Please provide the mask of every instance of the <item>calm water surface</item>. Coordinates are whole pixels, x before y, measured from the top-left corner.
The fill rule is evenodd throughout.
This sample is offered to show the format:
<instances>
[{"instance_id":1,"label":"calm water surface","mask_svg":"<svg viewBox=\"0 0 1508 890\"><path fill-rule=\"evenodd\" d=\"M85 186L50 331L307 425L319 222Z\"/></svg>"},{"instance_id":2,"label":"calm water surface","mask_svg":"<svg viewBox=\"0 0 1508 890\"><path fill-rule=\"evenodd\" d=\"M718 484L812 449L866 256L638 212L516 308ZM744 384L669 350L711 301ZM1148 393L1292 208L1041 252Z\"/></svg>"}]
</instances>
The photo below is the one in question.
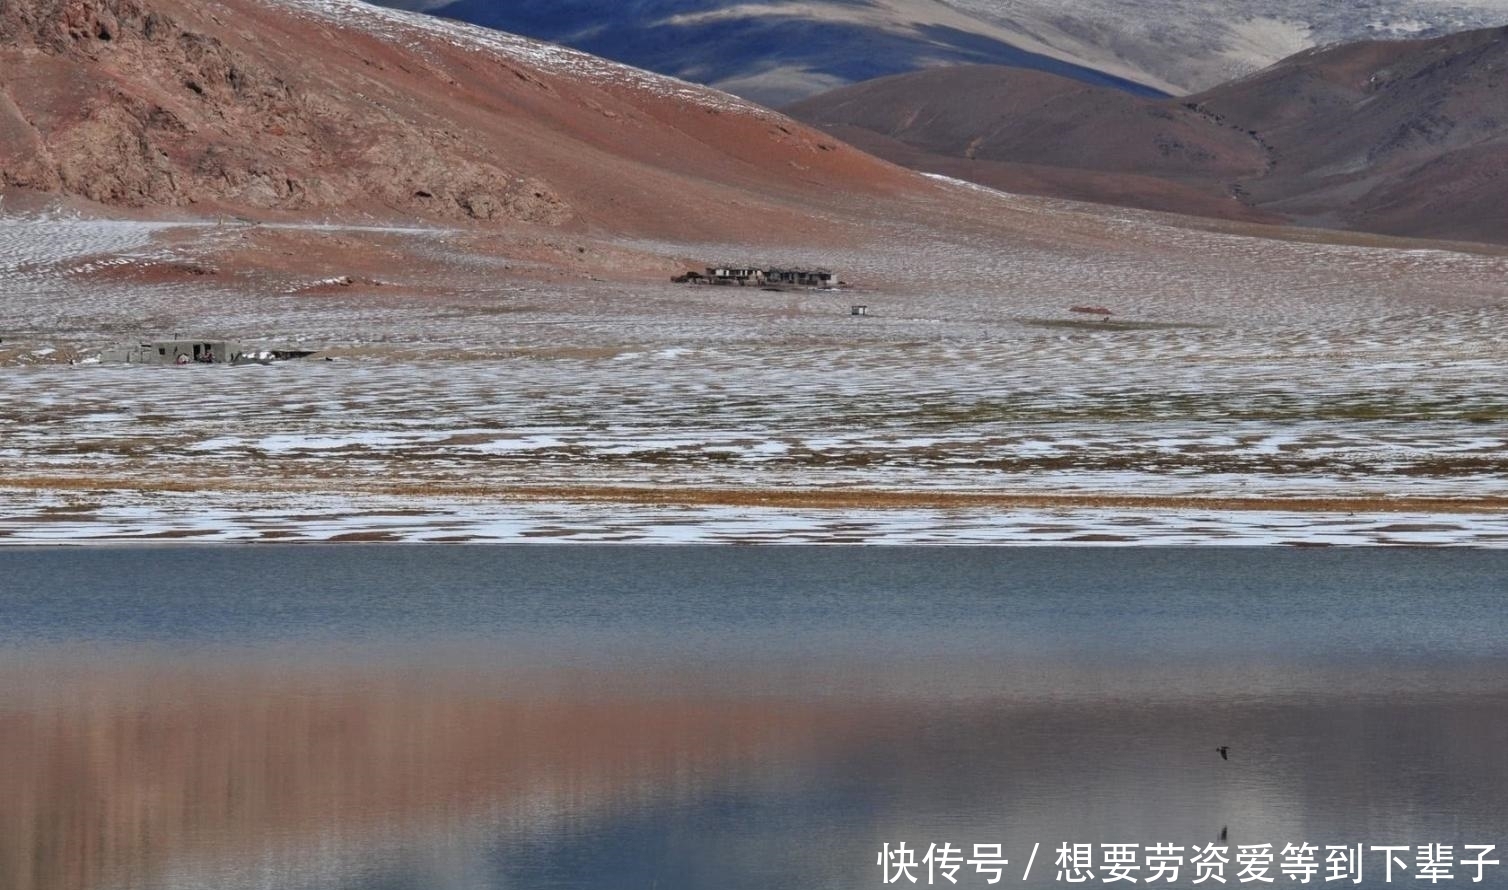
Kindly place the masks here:
<instances>
[{"instance_id":1,"label":"calm water surface","mask_svg":"<svg viewBox=\"0 0 1508 890\"><path fill-rule=\"evenodd\" d=\"M1202 845L1214 843L1419 844L1508 844L1508 554L1480 551L561 547L262 547L0 550L0 888L358 888L363 889L884 887L876 856L884 844L1004 844L1008 884L1057 888L1054 851L1061 842ZM1383 887L1381 853L1366 862L1363 884ZM1508 888L1508 871L1497 867L1479 887ZM1414 852L1394 883L1416 887ZM988 886L967 866L958 886ZM1471 870L1457 865L1454 886L1470 885Z\"/></svg>"}]
</instances>

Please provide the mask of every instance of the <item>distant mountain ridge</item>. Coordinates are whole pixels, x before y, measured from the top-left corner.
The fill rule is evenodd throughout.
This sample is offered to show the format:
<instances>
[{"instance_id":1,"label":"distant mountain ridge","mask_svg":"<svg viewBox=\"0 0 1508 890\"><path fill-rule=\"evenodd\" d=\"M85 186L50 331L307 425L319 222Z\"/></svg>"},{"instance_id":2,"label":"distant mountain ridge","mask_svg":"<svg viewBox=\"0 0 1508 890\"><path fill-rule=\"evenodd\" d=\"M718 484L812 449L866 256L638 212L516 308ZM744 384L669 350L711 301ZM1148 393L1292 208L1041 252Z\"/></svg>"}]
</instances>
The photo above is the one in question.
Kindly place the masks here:
<instances>
[{"instance_id":1,"label":"distant mountain ridge","mask_svg":"<svg viewBox=\"0 0 1508 890\"><path fill-rule=\"evenodd\" d=\"M1003 189L1208 216L1374 231L1389 234L1508 243L1508 28L1493 28L1428 40L1370 41L1304 52L1253 75L1184 99L1148 99L1042 74L997 67L936 69L853 85L790 106L789 113L873 153L915 168L964 178Z\"/></svg>"},{"instance_id":2,"label":"distant mountain ridge","mask_svg":"<svg viewBox=\"0 0 1508 890\"><path fill-rule=\"evenodd\" d=\"M1303 50L1372 39L1425 39L1508 24L1508 0L1374 0L1335 2L1328 0L1135 0L947 0L952 5L981 20L1005 28L1039 35L1044 41L1080 59L1116 58L1128 67L1173 86L1172 93L1183 94L1210 89L1266 67Z\"/></svg>"},{"instance_id":3,"label":"distant mountain ridge","mask_svg":"<svg viewBox=\"0 0 1508 890\"><path fill-rule=\"evenodd\" d=\"M631 65L710 85L773 107L843 84L944 64L1002 64L1042 71L1145 95L1161 95L1166 86L1113 63L1089 64L1055 51L1024 33L1000 29L937 0L784 0L753 4L711 0L554 0L548 3L516 3L476 0L418 3L387 0L387 5L418 6L439 16L560 43Z\"/></svg>"},{"instance_id":4,"label":"distant mountain ridge","mask_svg":"<svg viewBox=\"0 0 1508 890\"><path fill-rule=\"evenodd\" d=\"M1044 71L1144 95L1196 93L1252 72L1307 48L1371 38L1425 38L1508 23L1508 0L1369 0L1365 3L1332 3L1321 0L980 0L534 0L376 0L581 48L605 57L712 86L775 107L851 83L925 68L966 64L999 64Z\"/></svg>"}]
</instances>

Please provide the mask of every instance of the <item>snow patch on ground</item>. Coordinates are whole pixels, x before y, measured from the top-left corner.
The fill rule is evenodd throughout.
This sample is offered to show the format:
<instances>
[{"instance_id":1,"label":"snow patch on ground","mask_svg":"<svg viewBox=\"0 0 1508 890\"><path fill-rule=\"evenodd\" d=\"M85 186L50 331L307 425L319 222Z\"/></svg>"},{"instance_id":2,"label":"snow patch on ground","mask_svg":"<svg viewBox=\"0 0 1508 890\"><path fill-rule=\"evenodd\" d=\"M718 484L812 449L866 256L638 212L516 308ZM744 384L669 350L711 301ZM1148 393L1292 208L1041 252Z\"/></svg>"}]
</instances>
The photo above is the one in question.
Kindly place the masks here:
<instances>
[{"instance_id":1,"label":"snow patch on ground","mask_svg":"<svg viewBox=\"0 0 1508 890\"><path fill-rule=\"evenodd\" d=\"M807 252L783 247L784 261L836 266L862 290L841 294L679 287L667 283L503 281L444 230L368 230L363 238L411 256L443 258L443 299L387 284L378 292L305 297L220 274L153 284L94 271L124 262L212 260L229 235L216 226L0 217L0 542L186 535L211 540L380 534L400 539L764 540L1421 543L1503 546L1502 513L1402 510L1355 517L1286 510L788 509L490 501L464 492L607 487L851 491L1230 499L1336 498L1461 500L1508 497L1508 259L1500 254L1265 239L1178 227L1158 215L1108 210L940 184L938 202L976 201L990 220L1020 220L1010 238L988 228L925 232L897 218L868 246ZM63 357L136 335L206 329L248 342L297 340L348 350L344 361L239 367L70 367ZM669 257L740 255L741 245L623 243L618 247ZM1089 302L1114 308L1112 322L1075 318L1067 308ZM870 304L869 317L850 317L851 302Z\"/></svg>"},{"instance_id":2,"label":"snow patch on ground","mask_svg":"<svg viewBox=\"0 0 1508 890\"><path fill-rule=\"evenodd\" d=\"M373 540L401 542L683 544L687 543L1149 546L1153 545L1454 546L1508 548L1508 517L1491 515L1377 514L1325 514L1259 511L1012 510L822 510L572 503L497 502L357 496L266 494L207 498L198 494L118 495L102 500L51 494L20 498L0 487L0 545L161 543L186 542L249 543L263 541L286 543Z\"/></svg>"}]
</instances>

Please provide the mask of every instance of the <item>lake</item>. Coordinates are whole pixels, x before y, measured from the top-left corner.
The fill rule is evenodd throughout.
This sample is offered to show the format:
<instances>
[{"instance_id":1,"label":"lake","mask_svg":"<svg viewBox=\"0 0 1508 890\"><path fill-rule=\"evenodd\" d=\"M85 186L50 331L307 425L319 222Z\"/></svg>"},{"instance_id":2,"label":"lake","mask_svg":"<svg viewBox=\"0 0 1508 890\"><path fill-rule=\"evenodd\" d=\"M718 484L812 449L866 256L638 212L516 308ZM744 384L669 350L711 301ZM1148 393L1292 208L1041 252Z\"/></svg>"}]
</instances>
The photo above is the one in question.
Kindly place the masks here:
<instances>
[{"instance_id":1,"label":"lake","mask_svg":"<svg viewBox=\"0 0 1508 890\"><path fill-rule=\"evenodd\" d=\"M1364 883L1408 885L1451 844L1453 885L1473 883L1469 858L1501 858L1508 831L1508 551L1219 548L1190 549L349 545L6 549L0 562L0 887L22 889L290 888L500 890L507 888L885 887L899 844L916 851L918 885L926 885L928 846L1000 844L1004 883L1025 887L1104 886L1115 856L1132 856L1137 883L1154 874L1153 845L1178 847L1175 886L1196 887L1193 857L1213 847L1229 852L1224 886L1263 886L1238 874L1271 843L1270 879L1288 885L1286 845L1314 844L1314 883L1326 883L1327 845L1361 850ZM1090 844L1089 872L1056 864L1060 845ZM961 865L957 886L988 886L976 865ZM1508 887L1502 866L1482 866L1482 887Z\"/></svg>"}]
</instances>

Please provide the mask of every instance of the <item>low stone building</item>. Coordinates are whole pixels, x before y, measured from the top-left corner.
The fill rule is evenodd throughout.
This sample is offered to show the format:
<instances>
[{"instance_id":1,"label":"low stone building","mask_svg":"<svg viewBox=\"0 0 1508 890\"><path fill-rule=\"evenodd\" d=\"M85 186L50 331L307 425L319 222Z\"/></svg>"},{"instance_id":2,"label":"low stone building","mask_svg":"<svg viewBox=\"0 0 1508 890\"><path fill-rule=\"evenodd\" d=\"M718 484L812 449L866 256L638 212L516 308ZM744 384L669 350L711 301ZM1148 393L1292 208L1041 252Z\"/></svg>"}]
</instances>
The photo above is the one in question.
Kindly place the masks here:
<instances>
[{"instance_id":1,"label":"low stone building","mask_svg":"<svg viewBox=\"0 0 1508 890\"><path fill-rule=\"evenodd\" d=\"M770 269L765 272L765 282L772 284L822 288L833 287L837 282L835 274L829 270L819 269L812 270L804 269Z\"/></svg>"},{"instance_id":2,"label":"low stone building","mask_svg":"<svg viewBox=\"0 0 1508 890\"><path fill-rule=\"evenodd\" d=\"M749 286L832 288L839 284L836 274L826 269L766 268L742 266L715 266L706 268L705 274L692 271L671 279L677 283Z\"/></svg>"},{"instance_id":3,"label":"low stone building","mask_svg":"<svg viewBox=\"0 0 1508 890\"><path fill-rule=\"evenodd\" d=\"M100 362L152 365L233 364L264 363L302 358L315 354L313 350L288 348L252 348L235 341L208 339L172 339L168 340L143 340L106 349L100 353Z\"/></svg>"},{"instance_id":4,"label":"low stone building","mask_svg":"<svg viewBox=\"0 0 1508 890\"><path fill-rule=\"evenodd\" d=\"M765 281L765 274L764 270L752 267L708 267L707 276L713 284L762 285Z\"/></svg>"},{"instance_id":5,"label":"low stone building","mask_svg":"<svg viewBox=\"0 0 1508 890\"><path fill-rule=\"evenodd\" d=\"M205 339L175 340L140 341L134 344L123 345L104 350L100 355L101 362L160 365L215 364L235 363L246 351L241 344L230 341Z\"/></svg>"}]
</instances>

